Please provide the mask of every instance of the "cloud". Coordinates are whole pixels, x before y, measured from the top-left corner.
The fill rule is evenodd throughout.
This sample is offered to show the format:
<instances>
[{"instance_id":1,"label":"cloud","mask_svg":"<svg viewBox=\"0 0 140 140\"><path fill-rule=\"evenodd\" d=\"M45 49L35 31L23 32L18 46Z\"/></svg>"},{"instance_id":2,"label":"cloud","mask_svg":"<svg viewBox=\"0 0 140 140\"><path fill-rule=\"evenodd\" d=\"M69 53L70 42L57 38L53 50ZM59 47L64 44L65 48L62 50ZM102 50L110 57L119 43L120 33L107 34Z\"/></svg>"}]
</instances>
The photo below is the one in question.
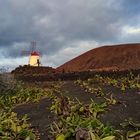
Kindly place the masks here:
<instances>
[{"instance_id":1,"label":"cloud","mask_svg":"<svg viewBox=\"0 0 140 140\"><path fill-rule=\"evenodd\" d=\"M140 34L140 27L134 27L136 26L133 27L129 26L125 26L123 29L124 34L132 34L130 35L136 34Z\"/></svg>"},{"instance_id":2,"label":"cloud","mask_svg":"<svg viewBox=\"0 0 140 140\"><path fill-rule=\"evenodd\" d=\"M14 66L19 65L15 62L22 60L23 56L20 52L30 50L30 41L37 40L37 48L43 55L42 61L44 65L52 65L56 67L74 57L101 44L105 45L108 41L112 44L125 42L127 43L131 36L131 41L136 41L138 37L139 33L138 32L139 28L138 24L139 20L140 12L139 13L140 4L139 0L135 0L138 2L137 3L130 0L89 0L88 1L82 0L68 0L70 1L62 0L21 0L1 0L0 3L0 53L1 59L6 59L6 61L3 65L11 60L14 64Z\"/></svg>"},{"instance_id":3,"label":"cloud","mask_svg":"<svg viewBox=\"0 0 140 140\"><path fill-rule=\"evenodd\" d=\"M140 27L134 26L127 26L129 25L125 26L122 28L122 32L120 36L120 40L123 40L123 42L132 43L139 43L140 41L139 42L140 31Z\"/></svg>"},{"instance_id":4,"label":"cloud","mask_svg":"<svg viewBox=\"0 0 140 140\"><path fill-rule=\"evenodd\" d=\"M20 58L16 59L18 58L1 58L2 61L0 61L0 69L3 68L5 68L9 71L14 70L12 69L16 69L14 68L20 65L24 65L28 63L28 57L24 57Z\"/></svg>"},{"instance_id":5,"label":"cloud","mask_svg":"<svg viewBox=\"0 0 140 140\"><path fill-rule=\"evenodd\" d=\"M69 45L63 49L58 51L58 52L53 55L49 56L51 57L43 56L42 61L42 63L46 64L53 67L56 67L63 63L64 63L70 60L70 58L72 59L79 55L81 55L83 53L95 48L100 46L105 44L99 43L98 42L91 40L93 41L89 41L73 42L69 43ZM106 44L111 44L111 42L106 42Z\"/></svg>"}]
</instances>

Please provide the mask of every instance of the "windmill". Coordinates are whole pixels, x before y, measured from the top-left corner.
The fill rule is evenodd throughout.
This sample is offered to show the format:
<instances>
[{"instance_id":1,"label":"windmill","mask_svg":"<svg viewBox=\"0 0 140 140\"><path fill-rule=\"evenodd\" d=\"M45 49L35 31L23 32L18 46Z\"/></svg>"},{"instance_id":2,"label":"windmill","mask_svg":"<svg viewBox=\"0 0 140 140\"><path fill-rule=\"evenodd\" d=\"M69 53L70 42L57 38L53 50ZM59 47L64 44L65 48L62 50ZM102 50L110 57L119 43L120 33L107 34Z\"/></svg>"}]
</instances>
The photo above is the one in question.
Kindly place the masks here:
<instances>
[{"instance_id":1,"label":"windmill","mask_svg":"<svg viewBox=\"0 0 140 140\"><path fill-rule=\"evenodd\" d=\"M33 66L38 66L38 68L41 64L40 59L40 52L36 51L36 42L34 41L35 42L31 42L31 51L22 51L22 54L30 56L29 57L28 65Z\"/></svg>"}]
</instances>

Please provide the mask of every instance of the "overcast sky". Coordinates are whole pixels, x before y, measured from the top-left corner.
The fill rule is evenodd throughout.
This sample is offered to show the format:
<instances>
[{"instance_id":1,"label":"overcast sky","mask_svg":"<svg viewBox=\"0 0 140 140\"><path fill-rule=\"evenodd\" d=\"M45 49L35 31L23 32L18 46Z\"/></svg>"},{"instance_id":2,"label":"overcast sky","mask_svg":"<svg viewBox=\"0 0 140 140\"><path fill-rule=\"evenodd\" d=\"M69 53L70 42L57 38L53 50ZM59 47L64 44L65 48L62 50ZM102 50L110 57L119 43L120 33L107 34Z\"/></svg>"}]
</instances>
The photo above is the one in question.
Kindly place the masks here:
<instances>
[{"instance_id":1,"label":"overcast sky","mask_svg":"<svg viewBox=\"0 0 140 140\"><path fill-rule=\"evenodd\" d=\"M0 0L0 63L0 67L6 66L12 69L20 65L28 64L28 57L23 55L22 51L30 51L30 41L37 41L37 50L41 51L42 57L41 61L43 65L56 67L73 58L91 49L104 45L123 43L135 43L140 42L140 0Z\"/></svg>"}]
</instances>

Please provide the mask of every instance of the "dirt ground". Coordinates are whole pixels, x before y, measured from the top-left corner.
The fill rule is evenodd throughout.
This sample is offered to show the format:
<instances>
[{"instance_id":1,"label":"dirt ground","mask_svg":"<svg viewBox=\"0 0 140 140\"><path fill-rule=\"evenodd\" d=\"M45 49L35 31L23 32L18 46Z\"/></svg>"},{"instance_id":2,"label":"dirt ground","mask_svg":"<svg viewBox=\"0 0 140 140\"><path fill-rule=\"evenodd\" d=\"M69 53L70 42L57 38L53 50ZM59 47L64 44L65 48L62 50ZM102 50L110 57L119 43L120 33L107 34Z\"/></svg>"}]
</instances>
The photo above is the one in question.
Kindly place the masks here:
<instances>
[{"instance_id":1,"label":"dirt ground","mask_svg":"<svg viewBox=\"0 0 140 140\"><path fill-rule=\"evenodd\" d=\"M139 122L140 122L140 91L138 90L127 90L126 93L123 93L118 89L114 87L110 86L102 86L103 91L107 94L108 93L112 93L114 98L120 103L117 104L109 107L109 109L105 114L101 116L101 120L106 123L109 122L114 128L119 129L121 128L120 123L124 122L124 120L129 118L133 118L134 121ZM23 114L28 114L29 118L30 118L29 122L31 123L32 127L39 131L41 140L45 140L49 139L47 135L49 133L47 132L48 126L52 121L51 119L52 115L49 110L49 108L51 104L51 100L47 99L43 99L38 103L31 103L24 105L17 106L13 111L17 112L19 117L25 115ZM77 85L75 85L73 81L66 81L62 87L61 89L64 96L65 95L73 98L77 98L82 102L86 103L90 102L91 98L95 101L97 102L101 102L104 100L101 98L99 98L94 95L95 94L87 93Z\"/></svg>"}]
</instances>

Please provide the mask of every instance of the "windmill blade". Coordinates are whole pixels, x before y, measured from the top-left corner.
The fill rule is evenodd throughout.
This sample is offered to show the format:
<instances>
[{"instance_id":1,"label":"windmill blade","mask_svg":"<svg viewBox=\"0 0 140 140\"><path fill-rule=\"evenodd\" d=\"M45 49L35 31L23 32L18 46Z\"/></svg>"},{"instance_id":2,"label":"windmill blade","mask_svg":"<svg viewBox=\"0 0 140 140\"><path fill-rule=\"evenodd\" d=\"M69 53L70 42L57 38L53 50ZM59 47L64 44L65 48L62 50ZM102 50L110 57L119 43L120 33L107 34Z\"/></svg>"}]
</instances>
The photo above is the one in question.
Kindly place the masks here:
<instances>
[{"instance_id":1,"label":"windmill blade","mask_svg":"<svg viewBox=\"0 0 140 140\"><path fill-rule=\"evenodd\" d=\"M29 56L31 52L29 51L21 51L21 55L24 56Z\"/></svg>"},{"instance_id":2,"label":"windmill blade","mask_svg":"<svg viewBox=\"0 0 140 140\"><path fill-rule=\"evenodd\" d=\"M42 57L43 54L40 52L38 52L40 57Z\"/></svg>"},{"instance_id":3,"label":"windmill blade","mask_svg":"<svg viewBox=\"0 0 140 140\"><path fill-rule=\"evenodd\" d=\"M31 44L31 46L30 47L32 52L36 50L36 41L32 41Z\"/></svg>"}]
</instances>

